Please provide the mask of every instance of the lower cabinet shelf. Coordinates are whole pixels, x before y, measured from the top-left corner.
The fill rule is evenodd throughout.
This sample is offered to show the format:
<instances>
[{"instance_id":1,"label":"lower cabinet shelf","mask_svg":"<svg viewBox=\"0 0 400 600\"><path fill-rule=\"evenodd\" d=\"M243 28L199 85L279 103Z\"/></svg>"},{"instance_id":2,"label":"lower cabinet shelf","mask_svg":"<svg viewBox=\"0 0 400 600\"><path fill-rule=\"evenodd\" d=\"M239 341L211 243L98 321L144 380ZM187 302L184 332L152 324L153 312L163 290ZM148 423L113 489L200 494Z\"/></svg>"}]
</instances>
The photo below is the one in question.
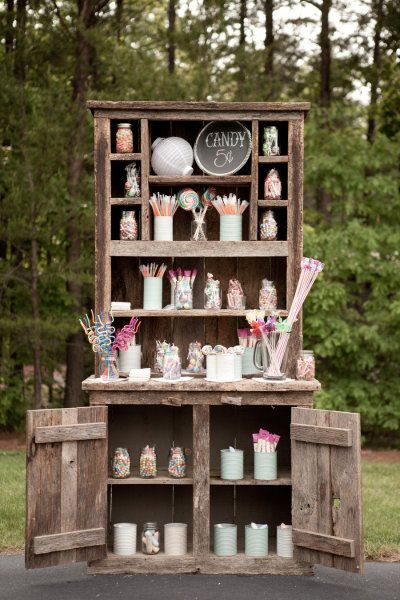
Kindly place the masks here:
<instances>
[{"instance_id":1,"label":"lower cabinet shelf","mask_svg":"<svg viewBox=\"0 0 400 600\"><path fill-rule=\"evenodd\" d=\"M273 553L264 558L257 558L249 557L242 553L228 557L220 557L211 553L197 557L192 554L188 554L184 556L168 556L161 552L157 555L149 556L139 553L132 556L118 556L110 552L105 559L89 563L88 572L92 574L102 573L106 574L119 573L148 573L165 574L180 573L241 574L245 575L260 574L311 575L313 570L310 565L293 559L279 557Z\"/></svg>"}]
</instances>

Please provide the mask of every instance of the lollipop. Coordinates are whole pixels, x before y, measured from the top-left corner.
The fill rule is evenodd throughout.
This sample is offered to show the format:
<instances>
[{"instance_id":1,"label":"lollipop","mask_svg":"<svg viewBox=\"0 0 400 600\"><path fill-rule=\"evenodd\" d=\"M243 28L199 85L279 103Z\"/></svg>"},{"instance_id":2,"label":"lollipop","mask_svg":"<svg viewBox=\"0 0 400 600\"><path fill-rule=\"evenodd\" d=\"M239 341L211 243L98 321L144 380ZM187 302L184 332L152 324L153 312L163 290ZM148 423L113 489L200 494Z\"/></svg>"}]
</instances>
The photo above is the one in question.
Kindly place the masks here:
<instances>
[{"instance_id":1,"label":"lollipop","mask_svg":"<svg viewBox=\"0 0 400 600\"><path fill-rule=\"evenodd\" d=\"M217 194L217 190L213 187L209 187L203 192L202 199L203 204L208 207L212 207L212 200L216 199Z\"/></svg>"},{"instance_id":2,"label":"lollipop","mask_svg":"<svg viewBox=\"0 0 400 600\"><path fill-rule=\"evenodd\" d=\"M180 190L178 194L178 200L180 205L183 209L188 211L197 208L199 205L199 197L197 193L193 189L189 188L185 188Z\"/></svg>"}]
</instances>

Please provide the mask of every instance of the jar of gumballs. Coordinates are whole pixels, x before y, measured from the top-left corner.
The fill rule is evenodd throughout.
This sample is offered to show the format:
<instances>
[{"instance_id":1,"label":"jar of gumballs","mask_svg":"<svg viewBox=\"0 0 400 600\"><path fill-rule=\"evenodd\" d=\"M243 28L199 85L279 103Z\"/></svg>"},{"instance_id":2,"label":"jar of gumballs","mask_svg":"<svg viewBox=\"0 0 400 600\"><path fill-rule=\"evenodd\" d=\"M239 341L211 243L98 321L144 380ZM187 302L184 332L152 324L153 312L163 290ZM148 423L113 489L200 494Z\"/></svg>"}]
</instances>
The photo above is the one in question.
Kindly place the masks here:
<instances>
[{"instance_id":1,"label":"jar of gumballs","mask_svg":"<svg viewBox=\"0 0 400 600\"><path fill-rule=\"evenodd\" d=\"M117 447L114 452L112 462L112 477L118 479L126 478L130 476L130 457L127 448Z\"/></svg>"},{"instance_id":2,"label":"jar of gumballs","mask_svg":"<svg viewBox=\"0 0 400 600\"><path fill-rule=\"evenodd\" d=\"M274 217L274 213L272 210L268 210L263 212L261 217L260 226L260 240L267 241L275 241L277 238L278 230L277 223Z\"/></svg>"},{"instance_id":3,"label":"jar of gumballs","mask_svg":"<svg viewBox=\"0 0 400 600\"><path fill-rule=\"evenodd\" d=\"M181 359L179 353L179 348L173 345L165 351L163 366L163 378L167 380L176 380L180 379L181 375Z\"/></svg>"},{"instance_id":4,"label":"jar of gumballs","mask_svg":"<svg viewBox=\"0 0 400 600\"><path fill-rule=\"evenodd\" d=\"M145 478L152 478L157 476L157 464L156 451L154 446L147 445L141 450L139 467L139 471L140 477Z\"/></svg>"},{"instance_id":5,"label":"jar of gumballs","mask_svg":"<svg viewBox=\"0 0 400 600\"><path fill-rule=\"evenodd\" d=\"M130 123L117 123L116 142L116 153L133 153L133 134L132 129Z\"/></svg>"},{"instance_id":6,"label":"jar of gumballs","mask_svg":"<svg viewBox=\"0 0 400 600\"><path fill-rule=\"evenodd\" d=\"M184 478L186 475L186 461L184 449L181 447L171 447L169 457L168 471L169 475L173 478Z\"/></svg>"},{"instance_id":7,"label":"jar of gumballs","mask_svg":"<svg viewBox=\"0 0 400 600\"><path fill-rule=\"evenodd\" d=\"M267 311L273 311L277 309L277 293L276 288L273 282L266 279L262 280L262 286L259 292L259 309Z\"/></svg>"},{"instance_id":8,"label":"jar of gumballs","mask_svg":"<svg viewBox=\"0 0 400 600\"><path fill-rule=\"evenodd\" d=\"M188 310L193 308L193 292L192 288L190 284L190 278L184 277L177 281L175 287L175 308L178 310Z\"/></svg>"},{"instance_id":9,"label":"jar of gumballs","mask_svg":"<svg viewBox=\"0 0 400 600\"><path fill-rule=\"evenodd\" d=\"M127 241L136 241L138 238L138 227L136 219L135 211L123 211L121 216L120 223L120 240Z\"/></svg>"},{"instance_id":10,"label":"jar of gumballs","mask_svg":"<svg viewBox=\"0 0 400 600\"><path fill-rule=\"evenodd\" d=\"M188 365L186 371L190 373L202 373L204 369L203 364L204 359L204 355L202 352L202 344L197 341L189 343L188 354L187 358L188 360Z\"/></svg>"},{"instance_id":11,"label":"jar of gumballs","mask_svg":"<svg viewBox=\"0 0 400 600\"><path fill-rule=\"evenodd\" d=\"M148 522L144 523L142 533L142 552L148 555L157 554L160 550L160 533L157 522Z\"/></svg>"}]
</instances>

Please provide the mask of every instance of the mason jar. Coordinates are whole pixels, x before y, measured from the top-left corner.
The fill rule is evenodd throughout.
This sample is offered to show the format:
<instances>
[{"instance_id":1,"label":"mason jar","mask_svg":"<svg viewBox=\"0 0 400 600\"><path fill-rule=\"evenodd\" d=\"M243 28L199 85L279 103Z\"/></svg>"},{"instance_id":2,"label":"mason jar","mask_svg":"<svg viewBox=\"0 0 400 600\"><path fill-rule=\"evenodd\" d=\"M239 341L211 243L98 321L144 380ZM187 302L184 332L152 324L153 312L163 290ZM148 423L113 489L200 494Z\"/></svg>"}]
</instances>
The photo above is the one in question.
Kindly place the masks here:
<instances>
[{"instance_id":1,"label":"mason jar","mask_svg":"<svg viewBox=\"0 0 400 600\"><path fill-rule=\"evenodd\" d=\"M160 550L160 533L157 522L147 522L143 524L142 535L142 552L148 555L157 554Z\"/></svg>"},{"instance_id":2,"label":"mason jar","mask_svg":"<svg viewBox=\"0 0 400 600\"><path fill-rule=\"evenodd\" d=\"M116 142L116 153L133 153L133 134L132 129L130 123L117 123Z\"/></svg>"},{"instance_id":3,"label":"mason jar","mask_svg":"<svg viewBox=\"0 0 400 600\"><path fill-rule=\"evenodd\" d=\"M309 350L302 350L297 361L296 372L296 379L305 381L309 381L315 379L315 360L313 351Z\"/></svg>"}]
</instances>

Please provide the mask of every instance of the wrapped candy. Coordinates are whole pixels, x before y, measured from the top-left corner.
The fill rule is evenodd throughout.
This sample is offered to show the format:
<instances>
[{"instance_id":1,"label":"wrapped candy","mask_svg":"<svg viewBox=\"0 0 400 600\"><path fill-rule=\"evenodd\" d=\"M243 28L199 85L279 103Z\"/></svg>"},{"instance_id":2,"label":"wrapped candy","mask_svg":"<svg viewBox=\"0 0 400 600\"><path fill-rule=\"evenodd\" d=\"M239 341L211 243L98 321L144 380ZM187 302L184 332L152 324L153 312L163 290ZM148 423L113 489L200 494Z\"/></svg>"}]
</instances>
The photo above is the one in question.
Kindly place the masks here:
<instances>
[{"instance_id":1,"label":"wrapped candy","mask_svg":"<svg viewBox=\"0 0 400 600\"><path fill-rule=\"evenodd\" d=\"M268 200L272 200L281 199L282 190L282 186L278 171L275 169L271 169L268 173L265 179L264 184L264 198Z\"/></svg>"},{"instance_id":2,"label":"wrapped candy","mask_svg":"<svg viewBox=\"0 0 400 600\"><path fill-rule=\"evenodd\" d=\"M184 449L180 447L171 447L170 452L169 459L168 472L171 477L176 478L184 478L186 475L186 461L185 456Z\"/></svg>"},{"instance_id":3,"label":"wrapped candy","mask_svg":"<svg viewBox=\"0 0 400 600\"><path fill-rule=\"evenodd\" d=\"M200 373L204 370L203 367L204 356L202 352L202 347L200 342L195 341L190 343L189 346L188 354L187 358L189 362L186 371L193 373Z\"/></svg>"},{"instance_id":4,"label":"wrapped candy","mask_svg":"<svg viewBox=\"0 0 400 600\"><path fill-rule=\"evenodd\" d=\"M259 306L260 310L271 311L276 310L277 306L277 295L276 288L273 282L266 279L263 279L261 288L259 292Z\"/></svg>"},{"instance_id":5,"label":"wrapped candy","mask_svg":"<svg viewBox=\"0 0 400 600\"><path fill-rule=\"evenodd\" d=\"M313 351L302 350L299 357L297 361L296 375L296 379L306 381L312 381L315 377L315 361Z\"/></svg>"},{"instance_id":6,"label":"wrapped candy","mask_svg":"<svg viewBox=\"0 0 400 600\"><path fill-rule=\"evenodd\" d=\"M141 449L139 469L140 477L147 478L157 477L157 464L155 447L148 445Z\"/></svg>"},{"instance_id":7,"label":"wrapped candy","mask_svg":"<svg viewBox=\"0 0 400 600\"><path fill-rule=\"evenodd\" d=\"M209 310L216 309L218 310L221 309L222 303L220 284L219 280L215 280L213 274L208 273L204 293L205 298L204 301L204 308Z\"/></svg>"},{"instance_id":8,"label":"wrapped candy","mask_svg":"<svg viewBox=\"0 0 400 600\"><path fill-rule=\"evenodd\" d=\"M276 126L269 126L264 128L263 137L264 138L263 145L263 152L264 156L278 156L280 153L278 142L278 130Z\"/></svg>"},{"instance_id":9,"label":"wrapped candy","mask_svg":"<svg viewBox=\"0 0 400 600\"><path fill-rule=\"evenodd\" d=\"M138 228L135 213L135 211L123 211L121 216L120 223L120 240L127 241L133 241L137 240L138 236Z\"/></svg>"},{"instance_id":10,"label":"wrapped candy","mask_svg":"<svg viewBox=\"0 0 400 600\"><path fill-rule=\"evenodd\" d=\"M154 362L154 371L157 373L162 373L163 371L163 367L165 352L169 347L169 345L165 340L161 342L157 340L156 343L156 348Z\"/></svg>"},{"instance_id":11,"label":"wrapped candy","mask_svg":"<svg viewBox=\"0 0 400 600\"><path fill-rule=\"evenodd\" d=\"M231 279L229 282L227 296L227 304L228 308L240 310L245 308L245 298L242 287L240 283L237 279Z\"/></svg>"},{"instance_id":12,"label":"wrapped candy","mask_svg":"<svg viewBox=\"0 0 400 600\"><path fill-rule=\"evenodd\" d=\"M274 217L274 214L272 210L267 211L263 212L260 223L260 240L267 241L273 241L277 239L278 230L277 223Z\"/></svg>"},{"instance_id":13,"label":"wrapped candy","mask_svg":"<svg viewBox=\"0 0 400 600\"><path fill-rule=\"evenodd\" d=\"M117 447L114 452L112 462L112 478L124 478L129 477L130 473L130 457L127 448Z\"/></svg>"},{"instance_id":14,"label":"wrapped candy","mask_svg":"<svg viewBox=\"0 0 400 600\"><path fill-rule=\"evenodd\" d=\"M125 197L129 198L138 197L140 196L140 169L136 167L136 163L133 162L125 167L127 174L127 179L125 183Z\"/></svg>"},{"instance_id":15,"label":"wrapped candy","mask_svg":"<svg viewBox=\"0 0 400 600\"><path fill-rule=\"evenodd\" d=\"M163 367L163 378L169 380L175 380L180 379L181 375L181 360L179 354L179 347L172 345L165 351Z\"/></svg>"}]
</instances>

